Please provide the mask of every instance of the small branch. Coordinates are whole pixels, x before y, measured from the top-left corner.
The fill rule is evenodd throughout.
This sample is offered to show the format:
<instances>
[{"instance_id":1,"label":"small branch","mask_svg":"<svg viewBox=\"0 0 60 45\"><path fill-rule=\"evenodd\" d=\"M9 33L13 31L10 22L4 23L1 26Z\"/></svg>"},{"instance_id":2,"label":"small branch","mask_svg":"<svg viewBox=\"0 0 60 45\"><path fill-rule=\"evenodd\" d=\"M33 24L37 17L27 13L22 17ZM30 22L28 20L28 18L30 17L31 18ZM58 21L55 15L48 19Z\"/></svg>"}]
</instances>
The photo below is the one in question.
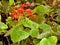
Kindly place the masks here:
<instances>
[{"instance_id":1,"label":"small branch","mask_svg":"<svg viewBox=\"0 0 60 45\"><path fill-rule=\"evenodd\" d=\"M8 41L8 45L10 45L8 37L6 37L7 41Z\"/></svg>"}]
</instances>

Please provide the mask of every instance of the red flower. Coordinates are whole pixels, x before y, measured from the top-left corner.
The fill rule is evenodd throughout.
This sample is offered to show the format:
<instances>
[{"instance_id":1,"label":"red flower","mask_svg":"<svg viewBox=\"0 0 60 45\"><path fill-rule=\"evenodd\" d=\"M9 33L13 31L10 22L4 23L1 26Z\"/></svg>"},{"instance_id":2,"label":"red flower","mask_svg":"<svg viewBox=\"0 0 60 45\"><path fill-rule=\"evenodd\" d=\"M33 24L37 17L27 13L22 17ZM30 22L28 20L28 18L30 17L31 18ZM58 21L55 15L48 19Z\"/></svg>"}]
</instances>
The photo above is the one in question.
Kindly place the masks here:
<instances>
[{"instance_id":1,"label":"red flower","mask_svg":"<svg viewBox=\"0 0 60 45\"><path fill-rule=\"evenodd\" d=\"M25 14L21 13L20 12L20 16L23 16Z\"/></svg>"},{"instance_id":2,"label":"red flower","mask_svg":"<svg viewBox=\"0 0 60 45\"><path fill-rule=\"evenodd\" d=\"M10 18L14 19L14 15Z\"/></svg>"},{"instance_id":3,"label":"red flower","mask_svg":"<svg viewBox=\"0 0 60 45\"><path fill-rule=\"evenodd\" d=\"M18 18L18 16L17 12L13 11L11 14L12 19L17 18Z\"/></svg>"},{"instance_id":4,"label":"red flower","mask_svg":"<svg viewBox=\"0 0 60 45\"><path fill-rule=\"evenodd\" d=\"M22 4L21 3L20 8L26 8L30 6L27 4Z\"/></svg>"},{"instance_id":5,"label":"red flower","mask_svg":"<svg viewBox=\"0 0 60 45\"><path fill-rule=\"evenodd\" d=\"M58 0L56 0L56 3L58 3Z\"/></svg>"},{"instance_id":6,"label":"red flower","mask_svg":"<svg viewBox=\"0 0 60 45\"><path fill-rule=\"evenodd\" d=\"M24 11L24 9L23 8L19 8L18 11L19 13L23 13Z\"/></svg>"},{"instance_id":7,"label":"red flower","mask_svg":"<svg viewBox=\"0 0 60 45\"><path fill-rule=\"evenodd\" d=\"M24 4L20 4L20 8L24 8L26 6Z\"/></svg>"},{"instance_id":8,"label":"red flower","mask_svg":"<svg viewBox=\"0 0 60 45\"><path fill-rule=\"evenodd\" d=\"M13 12L11 13L12 19L14 19L14 15L17 13Z\"/></svg>"},{"instance_id":9,"label":"red flower","mask_svg":"<svg viewBox=\"0 0 60 45\"><path fill-rule=\"evenodd\" d=\"M32 10L31 9L27 9L26 11L26 13L27 11L30 16L33 15Z\"/></svg>"},{"instance_id":10,"label":"red flower","mask_svg":"<svg viewBox=\"0 0 60 45\"><path fill-rule=\"evenodd\" d=\"M13 12L12 11L11 15L15 15L17 13Z\"/></svg>"}]
</instances>

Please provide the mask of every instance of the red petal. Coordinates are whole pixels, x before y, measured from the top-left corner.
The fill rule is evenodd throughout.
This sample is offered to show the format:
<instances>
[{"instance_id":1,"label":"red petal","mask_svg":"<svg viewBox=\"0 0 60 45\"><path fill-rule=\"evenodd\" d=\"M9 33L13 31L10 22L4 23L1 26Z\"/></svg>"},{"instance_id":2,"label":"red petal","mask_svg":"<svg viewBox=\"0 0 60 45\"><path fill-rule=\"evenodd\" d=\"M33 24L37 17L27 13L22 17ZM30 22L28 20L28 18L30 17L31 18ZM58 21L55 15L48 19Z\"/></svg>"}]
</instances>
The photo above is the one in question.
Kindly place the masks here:
<instances>
[{"instance_id":1,"label":"red petal","mask_svg":"<svg viewBox=\"0 0 60 45\"><path fill-rule=\"evenodd\" d=\"M31 9L27 9L26 12L28 12L29 15L33 15L33 14Z\"/></svg>"},{"instance_id":2,"label":"red petal","mask_svg":"<svg viewBox=\"0 0 60 45\"><path fill-rule=\"evenodd\" d=\"M21 13L20 12L20 16L23 16L25 14Z\"/></svg>"},{"instance_id":3,"label":"red petal","mask_svg":"<svg viewBox=\"0 0 60 45\"><path fill-rule=\"evenodd\" d=\"M23 13L24 11L24 9L20 8L18 10L19 13Z\"/></svg>"},{"instance_id":4,"label":"red petal","mask_svg":"<svg viewBox=\"0 0 60 45\"><path fill-rule=\"evenodd\" d=\"M10 18L14 19L14 15Z\"/></svg>"},{"instance_id":5,"label":"red petal","mask_svg":"<svg viewBox=\"0 0 60 45\"><path fill-rule=\"evenodd\" d=\"M58 3L58 0L56 0L56 3Z\"/></svg>"},{"instance_id":6,"label":"red petal","mask_svg":"<svg viewBox=\"0 0 60 45\"><path fill-rule=\"evenodd\" d=\"M24 4L20 4L20 8L24 8L25 5Z\"/></svg>"},{"instance_id":7,"label":"red petal","mask_svg":"<svg viewBox=\"0 0 60 45\"><path fill-rule=\"evenodd\" d=\"M11 15L15 15L17 13L13 12L12 11Z\"/></svg>"}]
</instances>

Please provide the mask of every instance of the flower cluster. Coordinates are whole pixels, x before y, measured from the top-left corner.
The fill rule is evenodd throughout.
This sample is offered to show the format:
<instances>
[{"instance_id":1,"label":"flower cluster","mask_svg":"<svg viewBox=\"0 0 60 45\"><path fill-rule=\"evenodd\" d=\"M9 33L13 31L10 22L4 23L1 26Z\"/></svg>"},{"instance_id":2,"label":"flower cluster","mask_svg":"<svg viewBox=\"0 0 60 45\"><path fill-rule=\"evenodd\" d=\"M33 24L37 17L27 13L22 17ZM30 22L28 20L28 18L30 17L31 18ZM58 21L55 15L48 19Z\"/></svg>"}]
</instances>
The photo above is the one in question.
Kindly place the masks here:
<instances>
[{"instance_id":1,"label":"flower cluster","mask_svg":"<svg viewBox=\"0 0 60 45\"><path fill-rule=\"evenodd\" d=\"M37 18L35 17L37 16L33 15L33 11L29 8L28 9L29 5L27 4L20 4L19 8L12 11L11 14L12 19L16 19L17 17L17 20L19 16L24 16L24 13L27 12L29 17L32 18ZM18 8L16 6L13 8Z\"/></svg>"},{"instance_id":2,"label":"flower cluster","mask_svg":"<svg viewBox=\"0 0 60 45\"><path fill-rule=\"evenodd\" d=\"M60 7L60 4L58 4L59 2L59 0L56 0L56 4L53 6L56 7L56 6ZM53 1L54 1L55 0L53 0Z\"/></svg>"}]
</instances>

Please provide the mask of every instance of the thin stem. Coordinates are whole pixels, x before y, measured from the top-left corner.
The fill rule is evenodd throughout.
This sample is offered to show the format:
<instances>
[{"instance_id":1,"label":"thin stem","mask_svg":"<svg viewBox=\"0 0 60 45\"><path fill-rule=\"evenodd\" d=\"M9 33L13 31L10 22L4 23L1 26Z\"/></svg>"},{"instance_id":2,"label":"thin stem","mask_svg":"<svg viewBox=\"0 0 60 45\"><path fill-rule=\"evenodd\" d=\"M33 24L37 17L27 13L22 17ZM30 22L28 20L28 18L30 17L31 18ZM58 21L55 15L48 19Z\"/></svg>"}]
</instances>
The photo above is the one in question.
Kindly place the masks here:
<instances>
[{"instance_id":1,"label":"thin stem","mask_svg":"<svg viewBox=\"0 0 60 45\"><path fill-rule=\"evenodd\" d=\"M20 45L20 41L19 40L18 45Z\"/></svg>"},{"instance_id":2,"label":"thin stem","mask_svg":"<svg viewBox=\"0 0 60 45\"><path fill-rule=\"evenodd\" d=\"M8 37L6 37L7 41L8 41L8 45L10 45Z\"/></svg>"}]
</instances>

